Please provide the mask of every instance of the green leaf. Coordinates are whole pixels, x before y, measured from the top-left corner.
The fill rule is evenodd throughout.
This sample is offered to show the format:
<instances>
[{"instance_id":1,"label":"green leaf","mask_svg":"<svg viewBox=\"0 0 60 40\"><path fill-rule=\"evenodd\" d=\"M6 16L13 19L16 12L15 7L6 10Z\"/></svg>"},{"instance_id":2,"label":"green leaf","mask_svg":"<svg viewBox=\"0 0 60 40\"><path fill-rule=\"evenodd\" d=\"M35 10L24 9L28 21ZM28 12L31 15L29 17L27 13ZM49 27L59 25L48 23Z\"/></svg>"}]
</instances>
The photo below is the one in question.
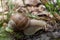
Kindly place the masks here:
<instances>
[{"instance_id":1,"label":"green leaf","mask_svg":"<svg viewBox=\"0 0 60 40\"><path fill-rule=\"evenodd\" d=\"M38 18L38 16L34 15L28 13L27 16L34 19Z\"/></svg>"},{"instance_id":2,"label":"green leaf","mask_svg":"<svg viewBox=\"0 0 60 40\"><path fill-rule=\"evenodd\" d=\"M8 27L10 26L6 27L5 31L6 30L8 32L13 33L13 31L12 27Z\"/></svg>"},{"instance_id":3,"label":"green leaf","mask_svg":"<svg viewBox=\"0 0 60 40\"><path fill-rule=\"evenodd\" d=\"M6 32L4 28L2 26L0 29L0 40L13 40L12 34L11 36L10 33Z\"/></svg>"},{"instance_id":4,"label":"green leaf","mask_svg":"<svg viewBox=\"0 0 60 40\"><path fill-rule=\"evenodd\" d=\"M57 3L60 3L60 0L57 0Z\"/></svg>"},{"instance_id":5,"label":"green leaf","mask_svg":"<svg viewBox=\"0 0 60 40\"><path fill-rule=\"evenodd\" d=\"M57 4L56 2L57 5L54 4L50 1L45 4L46 9L47 9L53 16L55 12L60 15L60 10L59 12L60 6L60 0L57 0Z\"/></svg>"}]
</instances>

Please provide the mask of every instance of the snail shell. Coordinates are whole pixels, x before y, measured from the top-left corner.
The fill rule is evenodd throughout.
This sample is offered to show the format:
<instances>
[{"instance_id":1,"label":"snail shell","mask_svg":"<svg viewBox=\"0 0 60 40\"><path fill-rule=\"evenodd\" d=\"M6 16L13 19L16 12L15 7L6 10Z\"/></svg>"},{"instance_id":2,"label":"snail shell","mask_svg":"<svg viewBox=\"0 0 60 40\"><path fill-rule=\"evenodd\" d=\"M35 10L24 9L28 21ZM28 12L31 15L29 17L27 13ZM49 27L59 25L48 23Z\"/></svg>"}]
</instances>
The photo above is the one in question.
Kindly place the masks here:
<instances>
[{"instance_id":1,"label":"snail shell","mask_svg":"<svg viewBox=\"0 0 60 40\"><path fill-rule=\"evenodd\" d=\"M13 28L17 28L19 30L23 30L27 27L28 19L25 15L17 13L13 15L12 15L10 20L11 20L13 21L9 24L11 24ZM15 23L12 23L13 22Z\"/></svg>"}]
</instances>

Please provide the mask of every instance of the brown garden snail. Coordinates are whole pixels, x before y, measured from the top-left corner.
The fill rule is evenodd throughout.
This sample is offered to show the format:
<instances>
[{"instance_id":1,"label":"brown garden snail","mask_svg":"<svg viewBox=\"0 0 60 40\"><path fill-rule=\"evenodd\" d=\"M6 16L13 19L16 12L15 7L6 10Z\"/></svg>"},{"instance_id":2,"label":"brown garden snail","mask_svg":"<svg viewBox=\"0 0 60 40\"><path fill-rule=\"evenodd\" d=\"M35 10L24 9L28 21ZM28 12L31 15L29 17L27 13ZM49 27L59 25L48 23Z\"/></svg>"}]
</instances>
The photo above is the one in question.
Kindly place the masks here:
<instances>
[{"instance_id":1,"label":"brown garden snail","mask_svg":"<svg viewBox=\"0 0 60 40\"><path fill-rule=\"evenodd\" d=\"M41 29L46 28L47 24L45 21L41 20L32 19L28 19L24 14L17 13L13 15L12 15L10 20L8 24L8 26L9 26L16 29L21 30L19 31L23 30L24 34L28 35L32 35L37 32L37 31Z\"/></svg>"}]
</instances>

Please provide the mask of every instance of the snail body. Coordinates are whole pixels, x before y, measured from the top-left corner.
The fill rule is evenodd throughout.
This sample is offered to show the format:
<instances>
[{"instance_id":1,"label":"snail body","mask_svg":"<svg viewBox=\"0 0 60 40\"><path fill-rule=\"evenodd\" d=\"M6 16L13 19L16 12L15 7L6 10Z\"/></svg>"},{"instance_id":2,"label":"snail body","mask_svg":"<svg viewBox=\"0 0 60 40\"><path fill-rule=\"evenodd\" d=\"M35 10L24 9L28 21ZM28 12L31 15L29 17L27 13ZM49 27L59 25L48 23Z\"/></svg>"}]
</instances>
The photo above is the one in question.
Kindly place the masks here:
<instances>
[{"instance_id":1,"label":"snail body","mask_svg":"<svg viewBox=\"0 0 60 40\"><path fill-rule=\"evenodd\" d=\"M31 18L29 27L24 30L24 34L27 35L32 35L38 31L42 29L44 28L42 27L45 27L47 23L45 21L41 20L32 19Z\"/></svg>"}]
</instances>

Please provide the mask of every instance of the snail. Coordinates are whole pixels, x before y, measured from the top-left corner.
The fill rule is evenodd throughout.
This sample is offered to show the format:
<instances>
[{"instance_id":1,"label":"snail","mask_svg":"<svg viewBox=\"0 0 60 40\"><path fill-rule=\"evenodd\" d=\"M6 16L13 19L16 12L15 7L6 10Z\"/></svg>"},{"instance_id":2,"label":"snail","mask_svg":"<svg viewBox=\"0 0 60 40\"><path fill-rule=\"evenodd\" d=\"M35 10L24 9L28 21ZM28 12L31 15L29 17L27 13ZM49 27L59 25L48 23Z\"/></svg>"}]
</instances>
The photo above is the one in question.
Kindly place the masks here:
<instances>
[{"instance_id":1,"label":"snail","mask_svg":"<svg viewBox=\"0 0 60 40\"><path fill-rule=\"evenodd\" d=\"M41 20L32 19L28 19L24 14L17 13L13 15L12 15L8 24L8 26L9 26L16 29L20 31L23 30L24 34L27 35L32 35L38 31L44 28L46 28L47 24L45 21Z\"/></svg>"}]
</instances>

